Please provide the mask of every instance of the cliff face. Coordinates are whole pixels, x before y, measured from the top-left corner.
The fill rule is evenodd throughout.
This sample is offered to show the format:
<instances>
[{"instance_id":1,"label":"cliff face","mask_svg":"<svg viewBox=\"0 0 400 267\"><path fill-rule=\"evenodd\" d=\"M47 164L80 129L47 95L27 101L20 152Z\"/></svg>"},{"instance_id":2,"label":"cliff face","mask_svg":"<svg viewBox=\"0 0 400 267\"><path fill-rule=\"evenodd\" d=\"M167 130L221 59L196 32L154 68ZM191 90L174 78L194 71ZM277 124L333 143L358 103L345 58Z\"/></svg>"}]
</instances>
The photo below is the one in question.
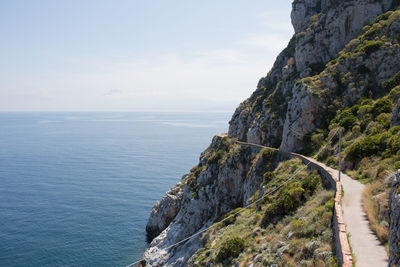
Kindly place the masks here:
<instances>
[{"instance_id":1,"label":"cliff face","mask_svg":"<svg viewBox=\"0 0 400 267\"><path fill-rule=\"evenodd\" d=\"M389 203L390 208L389 211L390 222L389 243L390 257L388 266L399 266L400 262L400 169L396 175L392 185L392 188L390 192Z\"/></svg>"},{"instance_id":2,"label":"cliff face","mask_svg":"<svg viewBox=\"0 0 400 267\"><path fill-rule=\"evenodd\" d=\"M244 147L235 143L235 140L216 136L213 140L209 148L202 153L199 164L192 169L190 173L158 203L154 207L147 226L153 236L162 231L151 243L149 249L145 252L143 257L150 266L184 266L191 255L203 245L198 236L183 244L174 248L171 252L166 248L209 226L220 219L231 210L248 204L255 192L259 191L261 196L265 190L261 187L263 180L263 174L276 166L279 157L275 152L267 150L260 152L258 148ZM171 203L171 191L176 195L182 195L179 205L167 205ZM163 216L159 214L176 214L170 224L166 224Z\"/></svg>"},{"instance_id":3,"label":"cliff face","mask_svg":"<svg viewBox=\"0 0 400 267\"><path fill-rule=\"evenodd\" d=\"M143 257L148 266L185 266L192 255L197 253L193 263L208 255L204 247L210 243L198 235L169 249L171 245L183 240L217 222L232 210L246 205L263 195L269 175L283 159L271 151L237 145L235 139L279 148L289 151L307 151L313 154L340 126L343 131L343 148L346 166L355 178L371 182L374 194L380 194L386 190L382 185L388 171L400 167L400 133L399 120L400 99L400 10L394 10L399 4L397 0L294 0L291 17L295 32L287 47L278 57L273 67L266 77L261 78L254 93L237 108L230 122L228 137L218 136L214 138L209 148L202 153L198 164L154 206L146 229L152 242ZM390 246L394 256L393 262L397 262L398 246L397 236L398 230L398 194L393 190L389 210L394 221L390 225ZM318 156L318 160L331 164L337 164L337 139L333 140ZM376 226L384 233L380 240L386 243L388 222L384 218L385 209L376 216ZM323 252L328 257L320 260L326 263L331 257L326 248ZM278 244L270 251L277 251L282 248ZM280 233L290 239L290 232ZM376 204L383 207L386 200ZM279 257L285 258L283 251Z\"/></svg>"},{"instance_id":4,"label":"cliff face","mask_svg":"<svg viewBox=\"0 0 400 267\"><path fill-rule=\"evenodd\" d=\"M315 129L323 126L324 120L321 115L328 106L330 102L316 96L307 86L295 84L298 80L318 74L325 69L326 63L335 58L338 52L342 50L348 42L356 37L364 26L370 22L378 15L390 9L394 3L394 0L375 1L369 0L347 1L336 1L298 0L293 2L292 21L295 30L295 34L288 46L278 57L272 69L265 78L261 79L255 92L237 108L230 122L229 136L255 143L282 148L291 151L304 149L302 137Z\"/></svg>"}]
</instances>

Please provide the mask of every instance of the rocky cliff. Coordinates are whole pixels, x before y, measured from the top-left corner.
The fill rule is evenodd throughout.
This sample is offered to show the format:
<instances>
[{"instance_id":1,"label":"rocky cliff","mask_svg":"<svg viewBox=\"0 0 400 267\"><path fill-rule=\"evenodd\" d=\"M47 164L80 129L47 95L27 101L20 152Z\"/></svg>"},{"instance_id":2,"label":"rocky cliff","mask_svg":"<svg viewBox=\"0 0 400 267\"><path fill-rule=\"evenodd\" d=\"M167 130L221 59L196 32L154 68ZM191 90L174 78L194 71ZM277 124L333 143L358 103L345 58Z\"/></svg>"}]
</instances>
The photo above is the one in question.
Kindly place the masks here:
<instances>
[{"instance_id":1,"label":"rocky cliff","mask_svg":"<svg viewBox=\"0 0 400 267\"><path fill-rule=\"evenodd\" d=\"M230 238L238 238L238 233L229 232L234 228L241 228L241 236L246 236L247 245L253 243L252 247L262 250L262 257L258 257L260 253L253 253L253 259L249 260L259 267L268 262L272 264L280 262L283 254L291 248L298 251L297 261L312 261L314 255L322 265L328 265L333 260L332 235L331 224L333 213L333 193L323 190L321 177L315 172L307 171L301 160L289 160L289 156L276 150L238 144L236 140L228 137L216 136L209 147L201 155L199 164L175 187L167 193L160 203L155 204L148 223L149 234L154 235L162 231L151 243L149 248L143 255L143 266L198 266L199 262L204 266L216 266L222 262L230 263L233 255L238 256L240 252L232 255L231 240L238 242L239 249L243 250L245 245L244 241ZM261 199L265 192L269 192L292 174L297 173L297 180L290 182L278 195L271 195L268 201L274 205L265 205L265 200L243 215L230 216L249 204ZM259 226L273 228L273 224L285 219L287 226L281 231L265 230ZM265 239L267 233L276 235L275 245ZM177 214L168 226L164 221L171 214ZM296 216L291 215L304 203L308 203ZM288 236L287 244L282 243L278 237ZM209 227L214 226L201 234L192 237L192 235ZM180 205L173 204L180 198ZM296 238L302 238L303 242L298 242ZM209 247L209 251L205 251L203 247ZM236 223L236 221L245 221L245 223ZM266 246L270 246L270 250L265 250ZM265 237L262 241L256 238ZM314 225L319 220L318 226ZM221 223L222 219L228 219ZM252 229L258 229L255 233ZM225 252L224 246L228 246ZM247 261L243 259L237 262Z\"/></svg>"},{"instance_id":2,"label":"rocky cliff","mask_svg":"<svg viewBox=\"0 0 400 267\"><path fill-rule=\"evenodd\" d=\"M225 137L215 136L209 148L202 153L199 164L191 170L190 174L184 177L181 183L171 190L175 195L182 195L179 205L174 205L169 193L158 203L154 207L146 229L157 229L149 231L153 236L162 231L151 243L149 248L145 253L143 257L150 266L184 266L189 257L202 246L198 236L170 251L167 248L217 221L230 211L247 204L256 191L263 192L261 185L263 181L263 174L274 167L277 162L278 155L271 151L260 152L258 148L243 147L235 143L235 140ZM164 219L167 214L176 214L170 224L166 224Z\"/></svg>"},{"instance_id":3,"label":"rocky cliff","mask_svg":"<svg viewBox=\"0 0 400 267\"><path fill-rule=\"evenodd\" d=\"M400 169L395 176L390 193L389 202L390 209L389 210L390 224L389 245L390 255L389 262L388 266L400 266Z\"/></svg>"},{"instance_id":4,"label":"rocky cliff","mask_svg":"<svg viewBox=\"0 0 400 267\"><path fill-rule=\"evenodd\" d=\"M395 1L391 0L378 1L368 0L346 1L337 1L297 0L293 2L292 21L295 30L295 34L287 47L278 57L272 69L267 76L261 79L255 92L237 108L230 122L229 136L255 143L282 148L291 151L304 149L303 137L317 128L324 128L326 121L323 115L331 103L330 98L321 98L314 92L309 84L297 82L303 78L311 77L322 72L329 61L336 58L338 53L352 40L360 34L362 28L382 13L393 7ZM346 93L337 91L337 84L330 84L335 82L334 77L324 79L329 87L329 93L344 97ZM391 76L396 69L385 66L386 71L379 77L381 81ZM379 61L371 58L377 66ZM396 57L393 64L399 61ZM342 72L346 73L344 68ZM376 69L372 68L371 72Z\"/></svg>"},{"instance_id":5,"label":"rocky cliff","mask_svg":"<svg viewBox=\"0 0 400 267\"><path fill-rule=\"evenodd\" d=\"M201 235L190 236L223 219L231 211L246 205L263 195L272 172L283 170L276 166L285 159L272 151L238 145L235 141L240 140L293 151L314 154L340 126L343 132L343 146L346 170L355 178L371 183L371 199L387 190L383 181L389 171L400 167L400 128L399 123L400 95L400 13L398 0L294 0L291 18L295 33L288 45L277 58L273 67L266 77L261 78L254 93L237 108L230 122L228 137L216 136L208 149L202 153L198 164L154 206L146 229L151 242L143 257L145 266L185 266L194 253L202 258L211 256L204 246L210 246L211 241ZM375 220L371 226L383 243L387 242L388 223L384 217L387 199L382 199L382 203L373 200L369 218ZM337 164L337 138L318 155L318 159L329 164ZM316 257L327 266L331 255L326 247L322 254L327 258L320 258L303 247L299 249L307 254L298 257ZM395 215L399 208L393 193L389 212ZM290 229L280 232L282 225L278 230L280 237L291 238ZM281 219L295 225L303 225L301 217L293 223L291 218ZM391 251L398 250L397 241L390 241ZM269 251L280 251L283 245L278 243ZM277 262L276 257L272 260L269 253L265 262ZM281 252L279 258L283 261L286 252ZM170 246L182 240L186 240L171 248ZM393 229L389 239L395 238ZM323 230L315 234L324 236ZM257 207L264 211L269 208ZM325 233L324 240L330 235ZM259 231L254 236L261 236ZM390 227L397 225L391 222Z\"/></svg>"}]
</instances>

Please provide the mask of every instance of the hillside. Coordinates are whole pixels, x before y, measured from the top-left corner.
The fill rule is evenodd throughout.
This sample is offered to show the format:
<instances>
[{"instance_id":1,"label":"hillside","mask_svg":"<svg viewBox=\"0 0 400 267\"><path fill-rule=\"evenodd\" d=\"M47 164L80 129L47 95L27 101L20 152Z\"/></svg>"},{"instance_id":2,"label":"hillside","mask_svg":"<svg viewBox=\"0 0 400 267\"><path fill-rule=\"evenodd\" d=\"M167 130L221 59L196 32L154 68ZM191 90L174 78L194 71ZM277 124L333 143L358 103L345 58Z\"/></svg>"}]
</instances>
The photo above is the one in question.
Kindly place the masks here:
<instances>
[{"instance_id":1,"label":"hillside","mask_svg":"<svg viewBox=\"0 0 400 267\"><path fill-rule=\"evenodd\" d=\"M202 153L199 164L154 206L147 229L152 242L143 257L148 265L184 266L185 264L207 266L238 264L260 266L275 264L284 265L329 266L335 263L335 253L332 243L332 219L333 207L330 203L331 193L323 187L318 174L307 170L298 173L295 179L273 194L265 196L268 191L293 173L302 163L271 150L239 145L236 140L302 153L332 166L338 166L338 138L333 134L340 130L343 135L342 144L345 173L367 185L362 201L372 229L382 243L388 246L391 264L399 265L399 227L395 219L399 217L397 188L391 189L393 174L400 166L400 12L398 1L351 0L347 1L294 0L292 18L295 34L284 51L280 54L268 75L260 80L254 93L237 108L230 122L229 137L215 136L209 148ZM220 222L233 211L244 207L257 199L261 201L226 221ZM205 232L168 249L172 245L202 230ZM392 186L399 186L396 180Z\"/></svg>"}]
</instances>

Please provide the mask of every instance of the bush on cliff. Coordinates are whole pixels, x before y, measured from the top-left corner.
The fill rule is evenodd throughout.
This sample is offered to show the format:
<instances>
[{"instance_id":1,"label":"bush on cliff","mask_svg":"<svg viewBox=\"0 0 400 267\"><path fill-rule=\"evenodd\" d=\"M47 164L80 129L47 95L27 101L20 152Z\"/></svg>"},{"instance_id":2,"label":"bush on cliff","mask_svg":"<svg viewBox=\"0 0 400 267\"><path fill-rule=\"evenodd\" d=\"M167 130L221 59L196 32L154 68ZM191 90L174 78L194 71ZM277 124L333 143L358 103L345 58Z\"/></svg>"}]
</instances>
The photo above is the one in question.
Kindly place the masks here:
<instances>
[{"instance_id":1,"label":"bush on cliff","mask_svg":"<svg viewBox=\"0 0 400 267\"><path fill-rule=\"evenodd\" d=\"M238 237L232 237L223 242L219 251L217 255L217 261L223 261L231 257L237 257L243 250L245 246L245 241L242 239Z\"/></svg>"}]
</instances>

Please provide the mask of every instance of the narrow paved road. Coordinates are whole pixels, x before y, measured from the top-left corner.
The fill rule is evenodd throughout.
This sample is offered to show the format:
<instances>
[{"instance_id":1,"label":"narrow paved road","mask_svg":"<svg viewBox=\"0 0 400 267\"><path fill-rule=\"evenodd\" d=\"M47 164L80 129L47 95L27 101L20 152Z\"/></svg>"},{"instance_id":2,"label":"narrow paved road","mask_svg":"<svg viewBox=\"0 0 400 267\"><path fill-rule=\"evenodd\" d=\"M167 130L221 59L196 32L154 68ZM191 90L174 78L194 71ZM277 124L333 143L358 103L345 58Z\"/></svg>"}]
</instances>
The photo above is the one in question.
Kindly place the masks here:
<instances>
[{"instance_id":1,"label":"narrow paved road","mask_svg":"<svg viewBox=\"0 0 400 267\"><path fill-rule=\"evenodd\" d=\"M364 185L357 181L342 173L341 174L341 181L343 186L344 194L342 201L342 207L343 215L346 226L347 232L350 233L350 242L355 259L353 261L357 267L386 267L388 263L388 257L386 251L370 228L367 217L362 208L362 194L364 189ZM329 167L322 163L317 162L319 165L331 170L335 177L334 178L338 179L338 171ZM260 147L264 147L266 146L243 142L237 142L241 144L251 145ZM221 134L217 136L223 137L227 136L227 134Z\"/></svg>"},{"instance_id":2,"label":"narrow paved road","mask_svg":"<svg viewBox=\"0 0 400 267\"><path fill-rule=\"evenodd\" d=\"M359 182L342 173L341 174L341 181L343 186L344 194L342 201L342 208L344 220L347 228L347 232L350 233L350 242L355 258L356 267L379 267L387 266L388 262L388 257L386 251L370 228L368 219L362 208L362 193L365 186ZM338 171L328 167L336 176L336 179L338 175Z\"/></svg>"}]
</instances>

